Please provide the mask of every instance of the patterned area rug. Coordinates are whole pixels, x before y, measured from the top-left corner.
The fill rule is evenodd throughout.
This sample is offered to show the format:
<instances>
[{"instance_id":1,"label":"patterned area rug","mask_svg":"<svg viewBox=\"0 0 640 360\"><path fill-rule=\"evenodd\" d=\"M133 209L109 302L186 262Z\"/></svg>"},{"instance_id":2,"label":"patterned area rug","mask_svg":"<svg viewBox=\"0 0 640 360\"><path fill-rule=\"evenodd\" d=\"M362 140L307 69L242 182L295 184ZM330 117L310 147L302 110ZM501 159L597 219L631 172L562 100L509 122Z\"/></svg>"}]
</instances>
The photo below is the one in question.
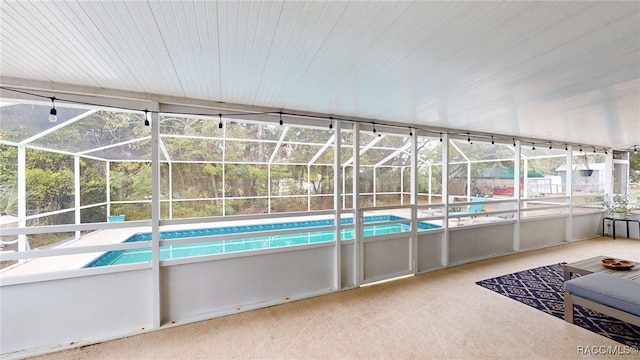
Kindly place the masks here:
<instances>
[{"instance_id":1,"label":"patterned area rug","mask_svg":"<svg viewBox=\"0 0 640 360\"><path fill-rule=\"evenodd\" d=\"M565 263L561 263L527 270L477 282L476 284L547 313L564 320L563 277L563 267ZM575 306L574 323L579 326L628 346L640 346L640 327L629 324L580 306Z\"/></svg>"}]
</instances>

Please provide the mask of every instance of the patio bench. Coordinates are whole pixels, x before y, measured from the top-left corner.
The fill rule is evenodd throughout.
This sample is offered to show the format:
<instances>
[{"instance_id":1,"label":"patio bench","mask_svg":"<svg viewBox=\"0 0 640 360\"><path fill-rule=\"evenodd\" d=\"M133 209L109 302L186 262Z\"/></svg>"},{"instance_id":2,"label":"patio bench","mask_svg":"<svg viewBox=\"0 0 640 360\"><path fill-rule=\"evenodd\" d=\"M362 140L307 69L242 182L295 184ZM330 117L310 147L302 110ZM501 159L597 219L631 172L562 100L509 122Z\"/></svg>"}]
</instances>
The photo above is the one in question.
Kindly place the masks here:
<instances>
[{"instance_id":1,"label":"patio bench","mask_svg":"<svg viewBox=\"0 0 640 360\"><path fill-rule=\"evenodd\" d=\"M605 273L593 273L565 281L564 286L565 292L564 296L565 316L566 321L573 323L574 313L574 305L579 305L637 326L640 326L640 282Z\"/></svg>"}]
</instances>

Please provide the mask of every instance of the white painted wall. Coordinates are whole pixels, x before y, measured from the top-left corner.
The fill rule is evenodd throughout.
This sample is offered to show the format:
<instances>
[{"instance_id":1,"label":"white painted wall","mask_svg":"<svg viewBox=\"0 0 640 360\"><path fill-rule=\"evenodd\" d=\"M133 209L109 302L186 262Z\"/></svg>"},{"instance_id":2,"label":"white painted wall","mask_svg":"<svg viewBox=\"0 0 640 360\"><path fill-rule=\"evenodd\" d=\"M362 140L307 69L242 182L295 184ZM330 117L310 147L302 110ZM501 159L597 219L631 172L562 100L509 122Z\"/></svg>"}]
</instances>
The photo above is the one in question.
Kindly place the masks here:
<instances>
[{"instance_id":1,"label":"white painted wall","mask_svg":"<svg viewBox=\"0 0 640 360\"><path fill-rule=\"evenodd\" d=\"M38 281L11 285L3 285L0 292L0 303L2 303L2 316L0 328L0 348L3 355L27 350L42 349L53 349L57 347L66 347L74 343L97 341L136 333L152 327L152 311L149 307L152 292L151 287L151 269L145 269L96 275Z\"/></svg>"},{"instance_id":2,"label":"white painted wall","mask_svg":"<svg viewBox=\"0 0 640 360\"><path fill-rule=\"evenodd\" d=\"M573 238L569 240L578 240L597 236L602 235L602 219L604 215L602 212L596 212L594 213L574 213L572 220L573 232L572 230Z\"/></svg>"},{"instance_id":3,"label":"white painted wall","mask_svg":"<svg viewBox=\"0 0 640 360\"><path fill-rule=\"evenodd\" d=\"M508 254L513 252L513 223L500 222L489 225L466 226L458 228L453 228L449 230L449 261L452 265L464 263L476 260Z\"/></svg>"},{"instance_id":4,"label":"white painted wall","mask_svg":"<svg viewBox=\"0 0 640 360\"><path fill-rule=\"evenodd\" d=\"M330 242L314 246L302 246L295 250L285 248L278 252L272 252L162 267L161 275L162 313L162 323L178 322L193 318L206 318L221 314L228 314L276 304L336 290L332 289L333 279L333 246Z\"/></svg>"},{"instance_id":5,"label":"white painted wall","mask_svg":"<svg viewBox=\"0 0 640 360\"><path fill-rule=\"evenodd\" d=\"M520 245L522 250L530 250L561 243L566 241L566 216L562 215L537 218L531 218L523 219L520 224L521 232L521 241Z\"/></svg>"},{"instance_id":6,"label":"white painted wall","mask_svg":"<svg viewBox=\"0 0 640 360\"><path fill-rule=\"evenodd\" d=\"M363 283L375 282L412 273L411 272L411 261L410 254L411 244L411 238L409 233L403 233L392 236L386 236L381 239L374 239L366 238L363 242L363 256L364 276Z\"/></svg>"},{"instance_id":7,"label":"white painted wall","mask_svg":"<svg viewBox=\"0 0 640 360\"><path fill-rule=\"evenodd\" d=\"M418 234L417 255L417 272L419 273L442 268L445 266L442 263L442 241L441 241L443 230L436 230L420 233Z\"/></svg>"}]
</instances>

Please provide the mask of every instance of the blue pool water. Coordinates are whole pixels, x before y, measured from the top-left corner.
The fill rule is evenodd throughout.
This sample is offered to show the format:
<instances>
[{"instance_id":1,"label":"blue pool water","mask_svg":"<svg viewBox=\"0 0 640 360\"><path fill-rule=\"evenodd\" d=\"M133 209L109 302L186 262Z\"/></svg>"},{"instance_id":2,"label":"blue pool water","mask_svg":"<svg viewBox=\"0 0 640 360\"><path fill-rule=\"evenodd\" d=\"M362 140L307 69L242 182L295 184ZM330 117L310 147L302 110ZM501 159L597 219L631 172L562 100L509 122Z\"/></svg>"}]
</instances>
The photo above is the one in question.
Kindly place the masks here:
<instances>
[{"instance_id":1,"label":"blue pool water","mask_svg":"<svg viewBox=\"0 0 640 360\"><path fill-rule=\"evenodd\" d=\"M335 233L331 229L322 231L309 231L291 234L264 236L254 236L240 239L203 242L191 244L165 245L160 248L160 256L161 260L253 250L333 241ZM166 240L189 237L196 237L287 229L316 227L333 225L333 219L321 220L226 227L191 230L166 231L160 233L161 240ZM104 254L84 267L93 267L151 261L151 248L142 248L138 249L111 251ZM410 221L401 223L365 225L363 231L365 236L382 235L410 231ZM392 215L382 215L376 216L364 217L364 223L405 220L404 218ZM151 233L138 233L128 238L123 242L151 241ZM353 239L353 229L342 229L341 234L341 240ZM418 228L423 230L438 228L441 226L423 222L418 222ZM352 218L345 218L340 220L343 225L352 224Z\"/></svg>"}]
</instances>

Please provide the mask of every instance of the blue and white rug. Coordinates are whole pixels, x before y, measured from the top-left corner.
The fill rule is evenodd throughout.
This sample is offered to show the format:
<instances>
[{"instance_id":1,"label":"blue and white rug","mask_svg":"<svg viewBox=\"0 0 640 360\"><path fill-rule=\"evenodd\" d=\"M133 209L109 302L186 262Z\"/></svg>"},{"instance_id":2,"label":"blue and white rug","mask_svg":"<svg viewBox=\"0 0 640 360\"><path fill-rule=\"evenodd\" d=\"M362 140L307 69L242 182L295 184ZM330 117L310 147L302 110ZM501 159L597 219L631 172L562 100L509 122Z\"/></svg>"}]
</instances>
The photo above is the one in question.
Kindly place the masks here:
<instances>
[{"instance_id":1,"label":"blue and white rug","mask_svg":"<svg viewBox=\"0 0 640 360\"><path fill-rule=\"evenodd\" d=\"M518 272L476 282L478 285L557 317L564 319L563 277L564 263L559 263ZM628 346L640 347L640 327L632 325L588 309L575 305L574 324Z\"/></svg>"}]
</instances>

